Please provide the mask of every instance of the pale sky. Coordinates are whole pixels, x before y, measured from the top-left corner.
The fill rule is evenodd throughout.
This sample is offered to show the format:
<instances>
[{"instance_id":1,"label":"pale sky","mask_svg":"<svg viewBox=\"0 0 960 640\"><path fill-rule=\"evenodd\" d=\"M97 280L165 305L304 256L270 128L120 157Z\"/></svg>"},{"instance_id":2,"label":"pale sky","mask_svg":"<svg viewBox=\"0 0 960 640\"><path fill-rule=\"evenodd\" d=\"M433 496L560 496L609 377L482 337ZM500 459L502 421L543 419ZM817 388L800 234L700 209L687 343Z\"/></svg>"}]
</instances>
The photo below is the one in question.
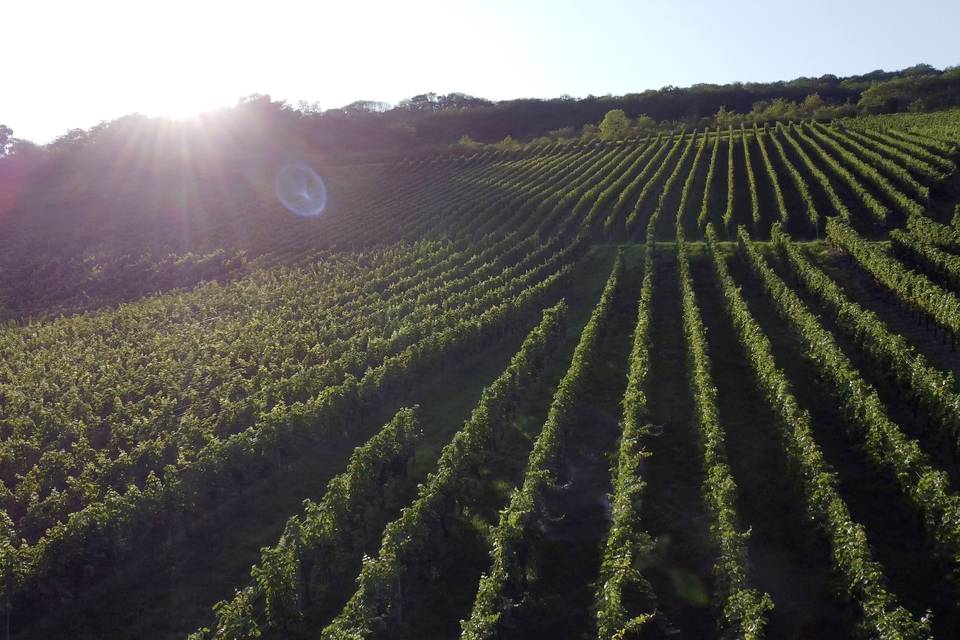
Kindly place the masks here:
<instances>
[{"instance_id":1,"label":"pale sky","mask_svg":"<svg viewBox=\"0 0 960 640\"><path fill-rule=\"evenodd\" d=\"M799 4L746 0L718 2L675 0L566 2L562 0L392 0L223 2L219 0L86 1L14 0L0 6L0 61L0 122L13 127L16 136L46 142L70 128L85 127L129 113L182 116L235 103L238 97L259 92L295 103L303 99L332 109L362 98L393 103L419 93L460 91L492 99L620 94L671 85L684 86L699 82L768 81L826 74L852 75L880 68L891 70L923 62L939 67L960 64L960 3L955 0L808 0Z\"/></svg>"}]
</instances>

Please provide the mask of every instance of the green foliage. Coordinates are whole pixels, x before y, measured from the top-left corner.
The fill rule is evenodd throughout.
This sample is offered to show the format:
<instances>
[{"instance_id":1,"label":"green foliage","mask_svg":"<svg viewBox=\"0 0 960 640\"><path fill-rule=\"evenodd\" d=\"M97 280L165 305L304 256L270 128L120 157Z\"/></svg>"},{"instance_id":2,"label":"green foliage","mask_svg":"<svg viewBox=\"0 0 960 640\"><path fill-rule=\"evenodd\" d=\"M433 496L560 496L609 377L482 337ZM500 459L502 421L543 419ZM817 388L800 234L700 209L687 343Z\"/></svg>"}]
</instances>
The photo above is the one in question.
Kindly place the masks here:
<instances>
[{"instance_id":1,"label":"green foliage","mask_svg":"<svg viewBox=\"0 0 960 640\"><path fill-rule=\"evenodd\" d=\"M676 219L677 226L685 224L687 205L689 198L700 162L700 160L707 145L709 137L709 131L705 130L701 136L701 141L697 148L690 170L682 188L678 208ZM652 234L648 231L647 238L648 242L652 242Z\"/></svg>"},{"instance_id":2,"label":"green foliage","mask_svg":"<svg viewBox=\"0 0 960 640\"><path fill-rule=\"evenodd\" d=\"M727 152L728 150L727 173L727 189L726 208L722 216L724 226L729 229L732 222L735 206L735 176L734 153L734 138L733 127L731 123L729 126Z\"/></svg>"},{"instance_id":3,"label":"green foliage","mask_svg":"<svg viewBox=\"0 0 960 640\"><path fill-rule=\"evenodd\" d=\"M750 586L747 550L748 531L739 526L736 508L737 487L726 459L725 439L716 404L717 390L712 378L706 334L696 299L682 227L677 227L677 239L680 285L689 382L694 402L704 467L703 497L710 520L710 533L717 550L718 557L714 569L717 580L717 596L722 606L724 631L732 636L753 640L763 638L767 612L775 605L768 594L759 592Z\"/></svg>"},{"instance_id":4,"label":"green foliage","mask_svg":"<svg viewBox=\"0 0 960 640\"><path fill-rule=\"evenodd\" d=\"M697 132L693 132L671 172L667 177L662 186L655 209L650 214L647 227L647 235L652 238L656 230L656 226L664 208L666 200L671 192L673 184L679 176L684 163L695 143L697 136ZM627 221L627 231L632 233L637 223L638 205ZM638 202L640 202L644 195L643 191ZM679 135L678 142L683 138ZM698 149L702 149L702 144ZM665 164L661 170L667 166Z\"/></svg>"},{"instance_id":5,"label":"green foliage","mask_svg":"<svg viewBox=\"0 0 960 640\"><path fill-rule=\"evenodd\" d=\"M599 126L591 123L583 124L580 135L580 141L583 143L599 140L601 137Z\"/></svg>"},{"instance_id":6,"label":"green foliage","mask_svg":"<svg viewBox=\"0 0 960 640\"><path fill-rule=\"evenodd\" d=\"M740 134L745 159L744 163L748 179L748 183L751 200L751 219L754 229L760 224L761 218L758 193L755 175L751 161L750 148L745 127L742 122Z\"/></svg>"},{"instance_id":7,"label":"green foliage","mask_svg":"<svg viewBox=\"0 0 960 640\"><path fill-rule=\"evenodd\" d=\"M464 134L457 142L457 146L463 149L472 150L478 149L482 146L474 140L468 135Z\"/></svg>"},{"instance_id":8,"label":"green foliage","mask_svg":"<svg viewBox=\"0 0 960 640\"><path fill-rule=\"evenodd\" d=\"M806 182L802 174L788 157L780 140L778 134L784 130L782 126L778 124L775 130L769 132L768 139L772 142L778 153L780 161L785 168L792 179L793 183L800 195L802 200L806 207L806 212L807 220L813 230L819 233L820 223L820 216Z\"/></svg>"},{"instance_id":9,"label":"green foliage","mask_svg":"<svg viewBox=\"0 0 960 640\"><path fill-rule=\"evenodd\" d=\"M715 136L707 172L703 198L698 220L698 227L704 227L708 220L710 196L715 170L720 143L720 130L718 126Z\"/></svg>"},{"instance_id":10,"label":"green foliage","mask_svg":"<svg viewBox=\"0 0 960 640\"><path fill-rule=\"evenodd\" d=\"M807 134L807 127L800 126L795 129L798 138L808 145L835 176L839 177L858 198L876 221L882 224L886 222L889 211L861 182L847 167L842 164L812 137ZM851 217L850 211L841 203L834 199L835 193L831 187L831 200L835 210L845 221L849 221ZM813 164L807 161L808 166Z\"/></svg>"},{"instance_id":11,"label":"green foliage","mask_svg":"<svg viewBox=\"0 0 960 640\"><path fill-rule=\"evenodd\" d=\"M261 629L288 634L298 629L306 610L322 599L328 583L349 579L361 564L362 542L377 532L364 530L370 525L369 513L376 510L393 483L403 478L413 457L415 443L421 434L415 409L405 408L400 410L373 438L353 451L345 472L331 479L320 503L304 501L304 516L294 516L289 520L279 541L274 547L261 549L261 562L251 569L254 584L238 591L233 600L216 604L217 619L212 638L258 637ZM252 604L262 600L262 609Z\"/></svg>"},{"instance_id":12,"label":"green foliage","mask_svg":"<svg viewBox=\"0 0 960 640\"><path fill-rule=\"evenodd\" d=\"M942 109L956 104L960 94L960 78L953 75L932 75L924 77L904 77L872 85L863 92L857 106L863 112L869 114L889 113L907 110L913 112Z\"/></svg>"},{"instance_id":13,"label":"green foliage","mask_svg":"<svg viewBox=\"0 0 960 640\"><path fill-rule=\"evenodd\" d=\"M889 232L894 252L903 262L921 267L925 270L933 273L953 287L960 285L960 256L950 253L919 239L912 233L908 233L897 228ZM918 223L913 223L915 229Z\"/></svg>"},{"instance_id":14,"label":"green foliage","mask_svg":"<svg viewBox=\"0 0 960 640\"><path fill-rule=\"evenodd\" d=\"M745 230L741 229L738 237L741 248L781 317L790 324L807 347L805 353L834 392L846 418L859 432L864 449L876 465L896 483L904 497L922 518L935 545L952 566L956 566L960 559L960 496L951 492L949 479L944 471L935 469L917 442L906 437L899 427L891 421L875 389L865 381L831 335L804 303L769 266L751 242ZM826 226L830 241L853 248L858 242L852 231L836 218L831 218ZM862 264L864 259L854 254Z\"/></svg>"},{"instance_id":15,"label":"green foliage","mask_svg":"<svg viewBox=\"0 0 960 640\"><path fill-rule=\"evenodd\" d=\"M880 284L888 289L906 306L917 311L927 314L954 338L960 334L960 302L954 294L940 287L921 274L908 269L885 253L883 249L866 241L854 229L832 218L827 225L827 238L832 244L846 251Z\"/></svg>"},{"instance_id":16,"label":"green foliage","mask_svg":"<svg viewBox=\"0 0 960 640\"><path fill-rule=\"evenodd\" d=\"M649 177L657 164L659 158L670 147L669 138L665 138L659 134L648 147L643 159L645 163L642 168L630 182L620 191L611 211L604 223L604 230L609 233L629 205L629 201L636 195L639 189L641 193L637 201L647 196L642 192L650 183Z\"/></svg>"},{"instance_id":17,"label":"green foliage","mask_svg":"<svg viewBox=\"0 0 960 640\"><path fill-rule=\"evenodd\" d=\"M441 521L456 509L471 469L486 455L512 415L521 394L525 392L559 342L563 332L568 307L562 302L546 311L540 324L533 329L502 374L486 389L471 415L454 437L443 449L435 470L420 487L417 498L401 512L401 516L385 527L377 559L365 558L357 580L358 588L339 614L323 631L320 637L332 639L368 637L372 632L375 620L389 620L400 604L407 565L417 562L418 555L427 548Z\"/></svg>"},{"instance_id":18,"label":"green foliage","mask_svg":"<svg viewBox=\"0 0 960 640\"><path fill-rule=\"evenodd\" d=\"M952 251L960 251L960 232L955 225L947 225L938 223L931 219L924 216L912 216L907 219L907 227L910 233L918 240L932 246ZM960 204L955 210L955 214L960 211Z\"/></svg>"},{"instance_id":19,"label":"green foliage","mask_svg":"<svg viewBox=\"0 0 960 640\"><path fill-rule=\"evenodd\" d=\"M566 373L558 385L545 422L530 454L522 484L512 492L508 505L501 513L498 524L491 532L491 567L481 577L470 617L461 623L463 640L485 640L499 636L497 631L524 593L526 568L522 559L527 556L521 550L528 542L529 529L542 514L542 501L545 493L557 484L557 473L562 460L565 438L575 417L586 379L596 364L596 352L609 320L622 276L623 264L619 253L600 298L582 332Z\"/></svg>"},{"instance_id":20,"label":"green foliage","mask_svg":"<svg viewBox=\"0 0 960 640\"><path fill-rule=\"evenodd\" d=\"M662 615L656 608L656 598L651 586L641 571L653 554L654 540L642 527L641 508L646 484L641 474L644 461L650 454L644 449L644 442L650 432L645 386L650 364L650 325L653 311L654 269L655 242L653 231L648 228L644 257L643 277L629 361L628 379L623 399L623 427L615 463L611 471L612 487L610 527L601 558L600 575L595 596L595 602L598 636L601 640L612 640L622 636L629 631L635 633L655 616ZM632 593L642 593L644 601L638 602L628 596ZM705 146L701 142L697 153Z\"/></svg>"},{"instance_id":21,"label":"green foliage","mask_svg":"<svg viewBox=\"0 0 960 640\"><path fill-rule=\"evenodd\" d=\"M633 127L638 131L648 131L654 129L657 124L656 120L650 116L645 114L640 114L634 119Z\"/></svg>"},{"instance_id":22,"label":"green foliage","mask_svg":"<svg viewBox=\"0 0 960 640\"><path fill-rule=\"evenodd\" d=\"M512 151L519 150L522 145L511 136L509 134L499 142L492 146L498 149L504 151Z\"/></svg>"},{"instance_id":23,"label":"green foliage","mask_svg":"<svg viewBox=\"0 0 960 640\"><path fill-rule=\"evenodd\" d=\"M628 233L632 233L638 221L639 216L646 199L660 179L663 175L667 175L667 172L671 166L671 162L675 155L683 146L684 135L681 134L674 137L674 141L670 148L669 153L664 157L662 162L657 166L656 170L648 179L634 204L632 211L627 217L625 224ZM689 143L681 157L686 157L686 152L690 147Z\"/></svg>"},{"instance_id":24,"label":"green foliage","mask_svg":"<svg viewBox=\"0 0 960 640\"><path fill-rule=\"evenodd\" d=\"M741 127L746 125L773 124L798 120L816 120L821 121L858 115L857 107L850 102L829 104L817 93L811 93L798 102L781 96L768 100L762 100L754 102L751 110L743 113L729 110L723 105L709 121L710 125L720 128Z\"/></svg>"},{"instance_id":25,"label":"green foliage","mask_svg":"<svg viewBox=\"0 0 960 640\"><path fill-rule=\"evenodd\" d=\"M599 130L601 139L606 140L615 140L625 138L630 130L631 124L630 120L622 109L615 109L607 112L599 125Z\"/></svg>"},{"instance_id":26,"label":"green foliage","mask_svg":"<svg viewBox=\"0 0 960 640\"><path fill-rule=\"evenodd\" d=\"M924 203L929 201L929 188L917 181L908 170L900 165L887 155L883 155L865 145L855 136L847 132L844 128L835 126L828 129L829 132L835 134L835 138L860 157L876 167L891 179L897 182L909 191L917 198ZM934 180L940 176L928 176Z\"/></svg>"},{"instance_id":27,"label":"green foliage","mask_svg":"<svg viewBox=\"0 0 960 640\"><path fill-rule=\"evenodd\" d=\"M807 170L817 181L833 207L835 214L846 220L850 220L851 214L834 189L829 179L824 173L813 161L803 148L792 135L793 125L788 128L781 128L784 138L800 158L802 163Z\"/></svg>"},{"instance_id":28,"label":"green foliage","mask_svg":"<svg viewBox=\"0 0 960 640\"><path fill-rule=\"evenodd\" d=\"M838 141L833 131L825 127L811 126L809 130L815 139L829 149L845 162L848 167L854 168L857 172L865 177L878 188L905 213L909 215L916 214L922 214L924 206L912 200L893 185L881 172Z\"/></svg>"},{"instance_id":29,"label":"green foliage","mask_svg":"<svg viewBox=\"0 0 960 640\"><path fill-rule=\"evenodd\" d=\"M756 383L777 417L787 456L794 464L790 467L803 489L808 513L822 525L830 541L834 565L843 576L848 593L860 604L864 613L863 631L867 636L895 640L930 638L929 619L914 620L885 587L882 567L873 559L864 527L853 520L837 486L837 477L830 470L814 438L809 414L798 405L786 376L776 365L770 341L752 315L739 289L731 276L717 247L712 228L707 228L707 239L716 275L721 285L728 312L754 373ZM775 232L776 241L793 254L795 250L779 232ZM745 229L741 226L739 236L742 243L750 243Z\"/></svg>"},{"instance_id":30,"label":"green foliage","mask_svg":"<svg viewBox=\"0 0 960 640\"><path fill-rule=\"evenodd\" d=\"M875 158L881 154L919 180L926 180L937 182L944 180L947 174L937 168L934 164L949 170L953 170L951 161L923 153L921 148L907 145L877 134L869 135L854 128L847 128L840 123L834 126L852 140L855 141L876 154L870 157ZM892 169L893 173L909 184L914 188L925 189L921 184L902 176L900 169ZM924 192L920 192L925 200L929 196L929 188Z\"/></svg>"},{"instance_id":31,"label":"green foliage","mask_svg":"<svg viewBox=\"0 0 960 640\"><path fill-rule=\"evenodd\" d=\"M105 577L181 541L187 524L241 498L249 488L333 442L356 444L357 423L383 408L404 405L410 392L530 324L569 287L575 266L604 227L609 242L646 233L643 280L623 411L623 433L613 462L610 530L603 547L594 604L601 637L614 638L648 630L665 616L641 570L655 551L642 523L648 429L645 390L658 228L678 224L685 337L704 463L703 492L717 553L717 601L727 633L761 636L769 600L750 585L744 526L736 520L736 489L726 461L709 353L692 283L683 228L699 174L708 174L698 222L705 225L721 138L727 143L726 228L745 204L734 197L750 192L752 222L758 227L767 184L782 222L791 219L779 181L788 173L805 211L799 221L816 232L815 193L829 204L828 237L918 316L931 318L952 339L960 327L958 296L934 281L960 284L957 228L923 217L927 195L956 169L958 114L910 114L837 123L748 127L725 111L728 128L669 134L648 122L631 124L627 135L649 131L644 140L478 144L465 135L460 150L329 169L341 208L318 220L288 220L245 209L244 218L194 219L169 231L197 233L188 251L164 252L136 240L157 231L133 215L120 254L57 242L71 234L51 232L50 255L64 248L63 260L28 259L29 284L11 291L10 256L0 257L0 288L5 306L21 302L16 292L57 287L90 296L77 304L55 291L35 301L52 316L0 329L0 539L5 593L19 600L71 601ZM397 428L360 447L320 501L289 520L279 541L262 550L249 582L216 607L216 625L195 637L298 636L327 585L361 575L360 589L328 634L362 634L375 624L396 627L410 583L446 518L465 502L486 453L527 378L542 362L517 362L501 395L487 396L407 512L383 532L393 483L404 481L399 468L384 464L410 455ZM913 621L883 586L883 570L872 558L863 528L852 520L798 407L725 274L711 225L705 232L727 303L763 393L771 403L811 515L830 537L835 569L879 637L924 637L926 621ZM883 404L791 288L777 280L743 230L741 248L788 325L797 331L873 460L893 480L922 519L938 552L954 565L960 554L960 501L943 475L886 415ZM911 407L953 447L958 444L958 399L951 374L937 370L875 315L855 304L775 227L772 236L794 276L868 362L887 373ZM582 382L592 365L579 348L528 463L527 475L493 534L498 542L469 627L477 637L504 622L523 595L520 549L531 537ZM908 215L907 230L890 231L891 249L858 236L852 224L890 225L888 206ZM381 541L381 554L365 561L354 538ZM239 219L247 237L242 249L222 239ZM686 168L676 211L665 211ZM102 310L54 317L60 310L80 311L108 302ZM16 250L23 237L2 237L3 248ZM610 311L608 289L594 313ZM809 113L826 108L811 99L801 106ZM596 339L590 324L581 345ZM413 424L400 413L391 424ZM82 143L78 133L60 146Z\"/></svg>"},{"instance_id":32,"label":"green foliage","mask_svg":"<svg viewBox=\"0 0 960 640\"><path fill-rule=\"evenodd\" d=\"M626 180L628 176L624 173L624 169L636 167L643 157L643 148L624 145L622 150L608 166L610 170L605 173L599 173L575 190L567 192L564 196L574 203L566 222L568 225L589 228L599 213L601 204L612 196L613 191L608 187Z\"/></svg>"},{"instance_id":33,"label":"green foliage","mask_svg":"<svg viewBox=\"0 0 960 640\"><path fill-rule=\"evenodd\" d=\"M273 388L263 369L253 369L259 380L256 394L244 394L232 402L241 406L266 407L258 412L226 407L223 413L180 415L181 427L158 432L155 439L145 438L130 454L94 468L111 480L121 474L148 473L145 488L124 484L124 494L96 482L97 475L84 475L85 483L70 483L71 493L52 491L45 502L30 501L38 516L49 512L51 503L68 510L66 521L43 531L37 542L17 549L25 588L44 580L50 589L74 564L99 554L102 545L117 559L136 553L140 541L159 516L172 527L180 514L209 507L240 485L292 457L299 448L348 431L354 413L389 398L407 385L416 370L430 371L513 327L519 318L514 311L539 305L554 294L564 278L561 263L573 255L576 243L536 266L540 253L507 237L489 246L508 262L476 260L477 254L433 254L438 266L425 269L424 256L398 251L393 257L401 263L384 262L381 272L366 271L354 281L358 288L353 294L342 280L331 280L340 313L351 310L360 330L351 341L332 343L343 355L324 350L316 361L301 358L304 374L279 377ZM64 475L64 453L43 458L61 471L52 474L39 467L22 486L33 496L38 481L55 482ZM393 299L391 311L410 320L395 332L380 306L384 293L403 291L405 286L412 296ZM171 333L169 346L196 350L196 344ZM228 418L237 426L216 437L210 432ZM290 324L280 316L275 321L287 331L287 344L293 344ZM257 306L264 305L263 288L249 291ZM370 308L356 303L372 293L376 305ZM451 279L450 266L474 275ZM293 300L302 301L304 291L294 285L290 290ZM378 340L368 329L376 327L391 334ZM91 354L104 354L104 342L93 342ZM90 446L71 450L81 463ZM128 324L136 333L150 328L140 321ZM197 293L196 300L216 304L218 299ZM231 295L224 298L243 310L242 301ZM318 334L313 326L305 338L315 342ZM169 411L170 399L159 396L164 411ZM155 383L148 377L134 380L147 386ZM62 407L76 416L77 403ZM170 358L168 365L191 363ZM330 299L314 300L322 309ZM236 335L251 341L254 333ZM302 315L302 305L290 309ZM169 313L165 302L158 310ZM290 357L280 350L272 355ZM210 331L204 323L197 330ZM358 381L350 371L363 375ZM435 277L423 279L435 269ZM101 319L114 322L108 314Z\"/></svg>"},{"instance_id":34,"label":"green foliage","mask_svg":"<svg viewBox=\"0 0 960 640\"><path fill-rule=\"evenodd\" d=\"M605 179L610 178L610 170L614 167L619 166L631 151L630 147L622 149L614 147L598 154L581 174L580 179L568 184L559 184L539 202L530 218L537 225L537 236L543 237L557 226L559 217L567 211L580 213L591 201L586 195ZM563 221L571 228L575 227L577 220L571 216Z\"/></svg>"},{"instance_id":35,"label":"green foliage","mask_svg":"<svg viewBox=\"0 0 960 640\"><path fill-rule=\"evenodd\" d=\"M787 209L778 176L772 164L768 151L766 147L765 140L769 140L770 136L766 127L764 127L762 138L761 133L756 124L754 124L754 136L760 149L767 175L777 203L777 208L780 221L786 223L789 219L789 213Z\"/></svg>"},{"instance_id":36,"label":"green foliage","mask_svg":"<svg viewBox=\"0 0 960 640\"><path fill-rule=\"evenodd\" d=\"M732 127L737 119L737 114L727 110L725 106L721 106L720 108L714 116L714 120L713 124L719 129L727 129Z\"/></svg>"},{"instance_id":37,"label":"green foliage","mask_svg":"<svg viewBox=\"0 0 960 640\"><path fill-rule=\"evenodd\" d=\"M841 288L810 262L794 244L790 243L784 234L776 231L773 242L785 253L794 272L807 290L815 295L831 311L838 325L857 345L859 349L896 380L903 392L926 411L929 418L947 437L951 446L957 446L960 435L960 396L955 391L955 381L952 374L935 369L904 337L889 330L877 315L850 300Z\"/></svg>"},{"instance_id":38,"label":"green foliage","mask_svg":"<svg viewBox=\"0 0 960 640\"><path fill-rule=\"evenodd\" d=\"M605 180L583 195L584 203L592 201L591 207L582 223L583 227L588 228L592 226L611 199L624 193L624 187L644 161L650 148L638 145L635 151L618 165L610 175L611 179ZM579 210L575 206L575 211Z\"/></svg>"}]
</instances>

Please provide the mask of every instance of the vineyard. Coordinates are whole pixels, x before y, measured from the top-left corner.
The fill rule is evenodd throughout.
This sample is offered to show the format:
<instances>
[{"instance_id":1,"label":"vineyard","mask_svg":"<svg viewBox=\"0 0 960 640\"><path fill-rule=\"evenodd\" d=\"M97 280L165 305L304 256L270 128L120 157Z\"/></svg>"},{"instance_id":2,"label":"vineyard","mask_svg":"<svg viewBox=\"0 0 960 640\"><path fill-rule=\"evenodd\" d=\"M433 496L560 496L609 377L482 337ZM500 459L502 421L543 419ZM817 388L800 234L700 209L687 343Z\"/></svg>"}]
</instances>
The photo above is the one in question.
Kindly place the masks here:
<instances>
[{"instance_id":1,"label":"vineyard","mask_svg":"<svg viewBox=\"0 0 960 640\"><path fill-rule=\"evenodd\" d=\"M84 224L72 223L55 204L66 192L37 193L48 215L0 219L0 578L6 634L10 638L368 639L673 638L952 638L960 623L960 111L699 130L610 142L555 144L316 167L327 181L330 207L316 219L292 216L275 202L271 175L233 168L169 193L128 177L109 184L109 197L77 196ZM141 205L121 221L103 212L136 200Z\"/></svg>"}]
</instances>

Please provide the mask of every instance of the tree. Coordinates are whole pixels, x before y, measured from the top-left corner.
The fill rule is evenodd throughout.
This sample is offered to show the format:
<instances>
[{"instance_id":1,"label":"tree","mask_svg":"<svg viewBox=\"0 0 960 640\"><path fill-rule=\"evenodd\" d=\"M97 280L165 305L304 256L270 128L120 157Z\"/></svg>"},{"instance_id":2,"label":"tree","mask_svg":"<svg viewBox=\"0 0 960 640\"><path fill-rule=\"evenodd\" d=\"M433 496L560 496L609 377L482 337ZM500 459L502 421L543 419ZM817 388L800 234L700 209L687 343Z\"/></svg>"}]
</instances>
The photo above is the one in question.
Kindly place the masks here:
<instances>
[{"instance_id":1,"label":"tree","mask_svg":"<svg viewBox=\"0 0 960 640\"><path fill-rule=\"evenodd\" d=\"M89 132L78 128L74 128L61 135L48 145L48 149L55 152L78 148L84 145L89 139Z\"/></svg>"},{"instance_id":2,"label":"tree","mask_svg":"<svg viewBox=\"0 0 960 640\"><path fill-rule=\"evenodd\" d=\"M631 124L630 120L622 109L615 109L607 112L599 126L600 136L603 140L612 140L621 139L627 137Z\"/></svg>"},{"instance_id":3,"label":"tree","mask_svg":"<svg viewBox=\"0 0 960 640\"><path fill-rule=\"evenodd\" d=\"M509 151L519 149L522 145L511 136L509 134L499 142L494 145L497 149Z\"/></svg>"},{"instance_id":4,"label":"tree","mask_svg":"<svg viewBox=\"0 0 960 640\"><path fill-rule=\"evenodd\" d=\"M740 116L734 111L729 111L725 106L721 105L714 117L714 125L724 129L726 129L740 122Z\"/></svg>"},{"instance_id":5,"label":"tree","mask_svg":"<svg viewBox=\"0 0 960 640\"><path fill-rule=\"evenodd\" d=\"M304 114L317 114L322 113L323 109L319 102L315 101L311 102L304 100L300 100L297 104L297 110Z\"/></svg>"},{"instance_id":6,"label":"tree","mask_svg":"<svg viewBox=\"0 0 960 640\"><path fill-rule=\"evenodd\" d=\"M6 125L0 124L0 157L6 156L13 141L13 130Z\"/></svg>"},{"instance_id":7,"label":"tree","mask_svg":"<svg viewBox=\"0 0 960 640\"><path fill-rule=\"evenodd\" d=\"M270 95L256 93L241 97L237 100L237 107L261 108L265 109L270 107L273 103Z\"/></svg>"},{"instance_id":8,"label":"tree","mask_svg":"<svg viewBox=\"0 0 960 640\"><path fill-rule=\"evenodd\" d=\"M407 99L403 99L398 103L397 108L403 110L417 112L430 111L434 111L438 109L439 97L435 92L429 92L424 94L420 94Z\"/></svg>"},{"instance_id":9,"label":"tree","mask_svg":"<svg viewBox=\"0 0 960 640\"><path fill-rule=\"evenodd\" d=\"M381 113L388 111L392 106L388 103L379 101L363 100L357 100L341 108L341 111L348 114Z\"/></svg>"},{"instance_id":10,"label":"tree","mask_svg":"<svg viewBox=\"0 0 960 640\"><path fill-rule=\"evenodd\" d=\"M770 102L762 101L754 104L753 110L750 115L753 121L758 122L783 121L795 119L797 115L797 103L779 97Z\"/></svg>"},{"instance_id":11,"label":"tree","mask_svg":"<svg viewBox=\"0 0 960 640\"><path fill-rule=\"evenodd\" d=\"M800 105L798 109L798 114L802 116L810 116L825 106L824 101L818 93L814 93L807 96Z\"/></svg>"},{"instance_id":12,"label":"tree","mask_svg":"<svg viewBox=\"0 0 960 640\"><path fill-rule=\"evenodd\" d=\"M577 132L575 128L569 126L549 131L545 135L551 138L558 140L572 139L577 137Z\"/></svg>"},{"instance_id":13,"label":"tree","mask_svg":"<svg viewBox=\"0 0 960 640\"><path fill-rule=\"evenodd\" d=\"M917 76L915 77L923 76L934 76L939 74L938 70L931 65L925 63L922 63L900 70L899 75L908 77Z\"/></svg>"},{"instance_id":14,"label":"tree","mask_svg":"<svg viewBox=\"0 0 960 640\"><path fill-rule=\"evenodd\" d=\"M588 123L583 125L580 136L580 140L583 142L587 142L595 140L600 136L598 125Z\"/></svg>"},{"instance_id":15,"label":"tree","mask_svg":"<svg viewBox=\"0 0 960 640\"><path fill-rule=\"evenodd\" d=\"M11 138L7 150L7 156L14 157L21 159L32 158L36 158L42 155L44 151L42 147L28 140L17 138Z\"/></svg>"},{"instance_id":16,"label":"tree","mask_svg":"<svg viewBox=\"0 0 960 640\"><path fill-rule=\"evenodd\" d=\"M468 135L464 134L460 138L457 144L460 147L464 149L476 149L482 146L478 143Z\"/></svg>"},{"instance_id":17,"label":"tree","mask_svg":"<svg viewBox=\"0 0 960 640\"><path fill-rule=\"evenodd\" d=\"M657 123L655 119L646 114L641 114L634 120L634 128L640 132L646 132L655 128Z\"/></svg>"},{"instance_id":18,"label":"tree","mask_svg":"<svg viewBox=\"0 0 960 640\"><path fill-rule=\"evenodd\" d=\"M460 92L454 92L449 94L438 96L438 102L440 110L448 110L455 109L459 110L480 107L484 107L491 106L493 103L489 100Z\"/></svg>"}]
</instances>

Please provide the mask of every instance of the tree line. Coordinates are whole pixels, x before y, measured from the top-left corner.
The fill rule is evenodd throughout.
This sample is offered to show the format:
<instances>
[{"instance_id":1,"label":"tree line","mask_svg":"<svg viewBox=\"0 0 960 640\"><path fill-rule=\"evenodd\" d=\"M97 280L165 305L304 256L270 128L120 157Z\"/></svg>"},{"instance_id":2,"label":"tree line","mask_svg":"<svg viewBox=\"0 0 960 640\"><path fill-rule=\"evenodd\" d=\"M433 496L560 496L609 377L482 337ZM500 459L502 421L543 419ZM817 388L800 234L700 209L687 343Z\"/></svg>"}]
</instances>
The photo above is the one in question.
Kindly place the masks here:
<instances>
[{"instance_id":1,"label":"tree line","mask_svg":"<svg viewBox=\"0 0 960 640\"><path fill-rule=\"evenodd\" d=\"M937 68L923 64L896 71L876 71L846 78L833 75L765 83L698 84L683 88L672 86L619 96L558 97L551 99L522 98L495 102L461 93L417 95L393 105L364 99L339 108L323 109L315 103L289 104L261 94L242 98L235 106L203 115L198 122L177 123L133 114L86 129L72 129L43 147L15 136L11 127L0 125L0 156L31 158L47 153L57 154L96 143L103 148L127 144L132 135L151 140L170 138L170 154L179 153L183 142L210 135L210 122L219 125L220 138L213 147L226 151L269 148L294 141L336 155L390 153L447 148L453 143L465 148L496 143L505 148L532 141L612 139L658 131L711 127L807 119L823 120L865 114L936 110L960 104L960 67ZM143 135L145 129L159 135Z\"/></svg>"}]
</instances>

